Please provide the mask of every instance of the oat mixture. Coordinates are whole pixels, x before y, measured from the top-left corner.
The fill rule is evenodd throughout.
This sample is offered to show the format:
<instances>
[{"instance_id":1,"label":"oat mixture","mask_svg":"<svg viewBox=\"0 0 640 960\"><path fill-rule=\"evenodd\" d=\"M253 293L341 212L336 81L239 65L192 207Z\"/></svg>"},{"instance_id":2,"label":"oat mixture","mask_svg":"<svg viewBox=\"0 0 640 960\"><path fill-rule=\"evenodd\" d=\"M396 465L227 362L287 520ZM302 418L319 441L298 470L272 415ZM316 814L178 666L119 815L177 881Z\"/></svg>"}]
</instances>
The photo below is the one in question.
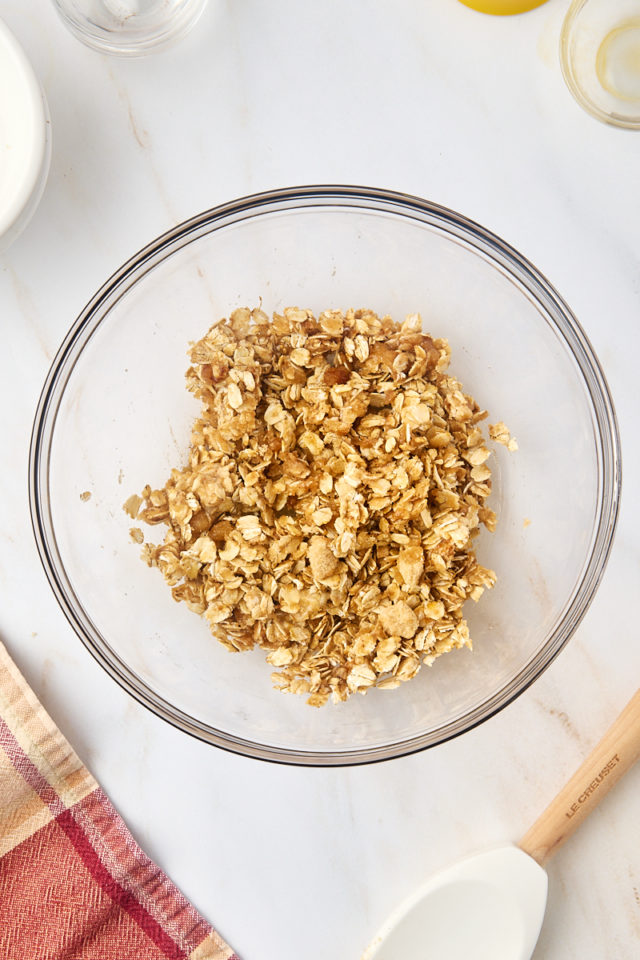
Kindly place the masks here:
<instances>
[{"instance_id":1,"label":"oat mixture","mask_svg":"<svg viewBox=\"0 0 640 960\"><path fill-rule=\"evenodd\" d=\"M306 695L314 707L375 687L390 689L415 676L421 665L452 649L471 645L462 605L495 583L495 573L478 564L472 543L482 524L493 531L496 517L486 504L491 488L489 453L478 425L487 415L447 371L450 351L447 341L423 334L420 315L410 315L402 325L368 310L326 311L316 319L310 311L290 307L270 320L262 310L238 309L191 347L187 387L203 404L193 428L188 465L173 471L165 486L129 498L125 507L132 518L168 527L162 544L144 544L143 558L162 572L176 599L207 618L212 634L232 652L264 647L278 689ZM489 428L497 441L516 446L503 423ZM132 529L132 539L141 540L139 528Z\"/></svg>"}]
</instances>

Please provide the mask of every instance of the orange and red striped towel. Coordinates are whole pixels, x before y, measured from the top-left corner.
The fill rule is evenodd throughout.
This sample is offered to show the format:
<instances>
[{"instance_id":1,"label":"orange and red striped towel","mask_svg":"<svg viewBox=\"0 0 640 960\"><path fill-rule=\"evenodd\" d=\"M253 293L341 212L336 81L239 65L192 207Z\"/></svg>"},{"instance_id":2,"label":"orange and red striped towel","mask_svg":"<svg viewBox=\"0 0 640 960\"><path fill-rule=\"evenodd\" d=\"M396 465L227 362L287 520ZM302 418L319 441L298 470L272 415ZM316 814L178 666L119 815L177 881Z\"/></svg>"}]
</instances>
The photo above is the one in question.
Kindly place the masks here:
<instances>
[{"instance_id":1,"label":"orange and red striped towel","mask_svg":"<svg viewBox=\"0 0 640 960\"><path fill-rule=\"evenodd\" d=\"M238 960L235 954L154 863L141 850L108 799L50 719L0 643L0 959L7 960Z\"/></svg>"}]
</instances>

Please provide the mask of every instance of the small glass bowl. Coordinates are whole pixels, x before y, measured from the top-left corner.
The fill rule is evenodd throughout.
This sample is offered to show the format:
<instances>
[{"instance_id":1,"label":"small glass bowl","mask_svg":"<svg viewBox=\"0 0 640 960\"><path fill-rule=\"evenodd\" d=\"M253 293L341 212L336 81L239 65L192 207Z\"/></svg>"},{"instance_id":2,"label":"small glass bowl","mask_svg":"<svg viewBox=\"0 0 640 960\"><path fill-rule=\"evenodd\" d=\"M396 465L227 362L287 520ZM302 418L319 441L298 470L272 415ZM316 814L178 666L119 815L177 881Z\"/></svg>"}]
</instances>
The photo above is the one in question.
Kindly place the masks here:
<instances>
[{"instance_id":1,"label":"small glass bowl","mask_svg":"<svg viewBox=\"0 0 640 960\"><path fill-rule=\"evenodd\" d=\"M347 765L391 758L432 746L472 728L510 702L540 675L575 631L600 581L612 542L620 495L620 452L615 414L604 377L585 334L558 293L526 259L495 235L455 212L415 197L369 188L309 185L247 197L206 212L173 229L138 253L105 283L72 326L51 367L37 409L30 455L30 502L37 545L51 586L73 628L106 671L139 701L177 727L208 742L254 758L313 765ZM476 547L481 562L498 572L497 586L465 609L475 647L446 654L395 691L378 690L318 709L273 689L263 650L233 655L211 637L205 621L174 600L160 573L145 566L127 532L134 523L122 510L124 500L147 484L163 486L171 468L185 463L191 424L200 406L184 387L188 345L233 308L261 303L268 313L293 304L313 309L365 307L400 318L420 310L427 330L450 340L453 372L495 421L503 418L518 440L518 452L495 451L491 503L499 518L496 534L482 534Z\"/></svg>"},{"instance_id":2,"label":"small glass bowl","mask_svg":"<svg viewBox=\"0 0 640 960\"><path fill-rule=\"evenodd\" d=\"M640 0L573 0L563 23L560 40L560 61L565 82L577 102L594 117L608 124L627 129L640 129Z\"/></svg>"},{"instance_id":3,"label":"small glass bowl","mask_svg":"<svg viewBox=\"0 0 640 960\"><path fill-rule=\"evenodd\" d=\"M198 20L208 0L52 0L62 19L74 35L86 45L103 53L121 57L141 57L169 46L183 37Z\"/></svg>"}]
</instances>

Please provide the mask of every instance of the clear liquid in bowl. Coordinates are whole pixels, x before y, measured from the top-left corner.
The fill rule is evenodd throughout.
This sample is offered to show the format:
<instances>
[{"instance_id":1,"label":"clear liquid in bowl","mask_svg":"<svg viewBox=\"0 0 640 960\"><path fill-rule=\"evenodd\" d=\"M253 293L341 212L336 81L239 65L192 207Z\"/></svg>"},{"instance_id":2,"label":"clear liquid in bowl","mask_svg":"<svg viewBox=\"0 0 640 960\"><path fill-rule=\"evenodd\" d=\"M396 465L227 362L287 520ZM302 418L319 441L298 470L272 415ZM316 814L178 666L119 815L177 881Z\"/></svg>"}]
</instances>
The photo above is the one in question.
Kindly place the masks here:
<instances>
[{"instance_id":1,"label":"clear liquid in bowl","mask_svg":"<svg viewBox=\"0 0 640 960\"><path fill-rule=\"evenodd\" d=\"M604 38L598 50L596 61L596 70L602 86L612 94L625 100L640 102L640 16L623 22L610 31Z\"/></svg>"}]
</instances>

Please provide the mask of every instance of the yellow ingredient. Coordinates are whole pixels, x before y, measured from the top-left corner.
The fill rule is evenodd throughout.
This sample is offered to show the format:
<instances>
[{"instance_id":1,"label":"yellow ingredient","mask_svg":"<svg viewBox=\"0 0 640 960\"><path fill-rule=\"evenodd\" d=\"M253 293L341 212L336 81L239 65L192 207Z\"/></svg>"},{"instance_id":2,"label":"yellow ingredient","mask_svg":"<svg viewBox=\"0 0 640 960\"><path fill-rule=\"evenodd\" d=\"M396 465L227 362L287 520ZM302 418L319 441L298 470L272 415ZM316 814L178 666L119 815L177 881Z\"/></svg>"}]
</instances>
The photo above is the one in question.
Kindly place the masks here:
<instances>
[{"instance_id":1,"label":"yellow ingredient","mask_svg":"<svg viewBox=\"0 0 640 960\"><path fill-rule=\"evenodd\" d=\"M543 4L547 0L460 0L461 3L475 10L485 13L495 15L511 15L526 12L535 8Z\"/></svg>"}]
</instances>

